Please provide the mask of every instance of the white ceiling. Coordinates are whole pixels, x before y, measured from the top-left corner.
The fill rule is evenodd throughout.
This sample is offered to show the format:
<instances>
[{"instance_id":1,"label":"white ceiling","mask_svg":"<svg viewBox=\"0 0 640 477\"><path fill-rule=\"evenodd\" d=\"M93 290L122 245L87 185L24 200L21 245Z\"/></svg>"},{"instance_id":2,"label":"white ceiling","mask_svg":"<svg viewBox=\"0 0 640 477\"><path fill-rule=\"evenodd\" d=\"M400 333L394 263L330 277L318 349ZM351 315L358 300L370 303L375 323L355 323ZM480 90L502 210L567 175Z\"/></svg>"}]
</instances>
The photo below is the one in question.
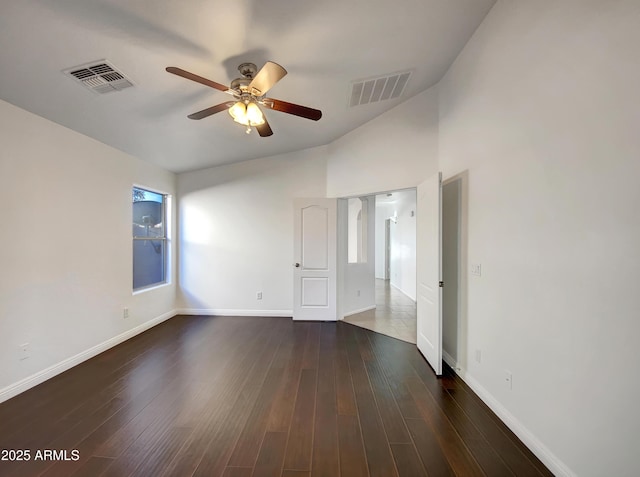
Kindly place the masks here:
<instances>
[{"instance_id":1,"label":"white ceiling","mask_svg":"<svg viewBox=\"0 0 640 477\"><path fill-rule=\"evenodd\" d=\"M496 0L185 0L22 0L1 2L0 9L0 98L170 171L182 172L327 144L438 82ZM290 73L271 89L268 96L322 110L323 118L316 122L270 110L265 111L274 135L263 139L254 131L250 136L224 112L199 121L188 120L186 115L230 99L226 94L165 72L165 66L176 66L226 85L238 76L237 67L241 62L255 62L259 69L268 59L283 65ZM135 87L103 95L93 93L62 73L64 69L105 58L135 82ZM402 98L349 108L350 82L409 69L413 71Z\"/></svg>"}]
</instances>

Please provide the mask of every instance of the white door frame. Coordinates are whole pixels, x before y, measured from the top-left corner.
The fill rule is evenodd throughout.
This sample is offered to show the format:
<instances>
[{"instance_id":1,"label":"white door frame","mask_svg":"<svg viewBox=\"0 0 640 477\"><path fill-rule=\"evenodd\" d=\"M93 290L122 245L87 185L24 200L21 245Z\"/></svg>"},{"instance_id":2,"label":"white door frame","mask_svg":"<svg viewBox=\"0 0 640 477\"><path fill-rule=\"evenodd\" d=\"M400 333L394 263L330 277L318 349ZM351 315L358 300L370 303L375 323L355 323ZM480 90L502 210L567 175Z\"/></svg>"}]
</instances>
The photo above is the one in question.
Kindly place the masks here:
<instances>
[{"instance_id":1,"label":"white door frame","mask_svg":"<svg viewBox=\"0 0 640 477\"><path fill-rule=\"evenodd\" d=\"M347 236L347 220L346 201L351 198L355 198L382 195L390 193L408 191L417 191L416 187L407 187L405 188L392 189L376 192L366 193L338 198L338 222L337 233L338 241L337 245L338 263L338 277L337 281L338 287L337 293L338 301L338 319L341 320L345 318L343 306L345 286L348 251L347 246L348 237ZM387 279L391 279L390 270L387 275ZM368 220L375 220L375 213L373 217ZM344 201L342 206L339 204Z\"/></svg>"},{"instance_id":2,"label":"white door frame","mask_svg":"<svg viewBox=\"0 0 640 477\"><path fill-rule=\"evenodd\" d=\"M467 320L467 294L468 272L469 268L468 259L468 170L441 181L443 187L456 181L460 181L460 192L458 198L459 202L457 211L458 227L457 244L459 248L458 252L457 283L451 284L445 281L445 287L453 286L457 288L456 294L457 298L456 335L457 340L455 357L447 354L443 344L443 360L453 369L457 371L468 366L468 361L464 344L467 342L466 326ZM445 318L443 314L443 327L445 324ZM446 305L443 301L443 310Z\"/></svg>"}]
</instances>

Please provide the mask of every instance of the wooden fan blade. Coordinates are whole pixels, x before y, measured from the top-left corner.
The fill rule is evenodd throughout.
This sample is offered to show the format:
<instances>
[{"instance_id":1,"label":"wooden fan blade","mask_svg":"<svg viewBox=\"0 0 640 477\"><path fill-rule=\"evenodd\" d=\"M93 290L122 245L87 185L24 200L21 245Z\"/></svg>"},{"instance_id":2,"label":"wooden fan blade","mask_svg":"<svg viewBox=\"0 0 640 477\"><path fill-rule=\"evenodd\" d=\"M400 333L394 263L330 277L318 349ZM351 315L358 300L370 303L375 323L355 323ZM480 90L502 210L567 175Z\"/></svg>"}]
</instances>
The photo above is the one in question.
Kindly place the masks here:
<instances>
[{"instance_id":1,"label":"wooden fan blade","mask_svg":"<svg viewBox=\"0 0 640 477\"><path fill-rule=\"evenodd\" d=\"M265 117L264 120L265 122L261 125L255 126L258 132L261 137L266 137L270 136L274 133L273 132L268 123Z\"/></svg>"},{"instance_id":2,"label":"wooden fan blade","mask_svg":"<svg viewBox=\"0 0 640 477\"><path fill-rule=\"evenodd\" d=\"M174 67L167 67L166 70L168 72L176 75L213 88L225 92L229 92L233 95L228 87L221 84L186 71L180 68Z\"/></svg>"},{"instance_id":3,"label":"wooden fan blade","mask_svg":"<svg viewBox=\"0 0 640 477\"><path fill-rule=\"evenodd\" d=\"M265 100L262 104L271 109L294 115L312 120L317 121L322 117L322 112L319 110L295 104L271 98Z\"/></svg>"},{"instance_id":4,"label":"wooden fan blade","mask_svg":"<svg viewBox=\"0 0 640 477\"><path fill-rule=\"evenodd\" d=\"M201 111L188 115L189 119L197 120L202 119L217 113L228 109L236 103L233 102L225 102L205 109Z\"/></svg>"},{"instance_id":5,"label":"wooden fan blade","mask_svg":"<svg viewBox=\"0 0 640 477\"><path fill-rule=\"evenodd\" d=\"M276 63L268 61L261 69L252 80L248 87L250 93L256 96L262 96L287 74L287 72L283 67Z\"/></svg>"}]
</instances>

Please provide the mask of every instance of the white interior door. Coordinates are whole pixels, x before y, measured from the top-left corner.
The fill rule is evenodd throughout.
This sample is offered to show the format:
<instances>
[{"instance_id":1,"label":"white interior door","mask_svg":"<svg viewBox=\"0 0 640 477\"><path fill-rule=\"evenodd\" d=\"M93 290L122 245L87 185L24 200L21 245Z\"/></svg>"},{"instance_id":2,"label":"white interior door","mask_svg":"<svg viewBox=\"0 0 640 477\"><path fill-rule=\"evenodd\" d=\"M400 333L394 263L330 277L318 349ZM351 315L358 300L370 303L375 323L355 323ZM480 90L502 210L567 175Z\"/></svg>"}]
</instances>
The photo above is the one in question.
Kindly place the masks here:
<instances>
[{"instance_id":1,"label":"white interior door","mask_svg":"<svg viewBox=\"0 0 640 477\"><path fill-rule=\"evenodd\" d=\"M294 294L293 319L300 320L336 321L337 317L336 297L337 285L336 279L337 259L336 252L337 230L337 199L295 199L294 204Z\"/></svg>"},{"instance_id":2,"label":"white interior door","mask_svg":"<svg viewBox=\"0 0 640 477\"><path fill-rule=\"evenodd\" d=\"M442 375L442 289L440 285L442 274L441 249L441 173L437 173L417 187L417 339L417 346L437 375Z\"/></svg>"}]
</instances>

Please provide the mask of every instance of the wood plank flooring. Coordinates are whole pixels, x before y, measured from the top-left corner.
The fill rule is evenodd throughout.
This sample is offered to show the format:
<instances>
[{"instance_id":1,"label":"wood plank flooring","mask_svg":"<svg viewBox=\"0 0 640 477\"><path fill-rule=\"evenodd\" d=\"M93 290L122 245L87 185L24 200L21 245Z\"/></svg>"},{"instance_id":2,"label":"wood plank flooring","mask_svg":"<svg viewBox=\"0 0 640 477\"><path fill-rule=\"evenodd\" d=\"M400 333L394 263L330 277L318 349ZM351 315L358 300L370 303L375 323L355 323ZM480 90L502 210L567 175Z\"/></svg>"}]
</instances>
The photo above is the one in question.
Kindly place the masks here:
<instances>
[{"instance_id":1,"label":"wood plank flooring","mask_svg":"<svg viewBox=\"0 0 640 477\"><path fill-rule=\"evenodd\" d=\"M0 461L0 477L55 476L224 476L341 477L496 476L547 476L552 474L451 371L438 380L413 345L345 323L295 323L289 318L214 317L178 316L0 405L0 449L30 450L29 462ZM36 459L37 450L67 450L67 460ZM80 455L73 461L73 449Z\"/></svg>"}]
</instances>

